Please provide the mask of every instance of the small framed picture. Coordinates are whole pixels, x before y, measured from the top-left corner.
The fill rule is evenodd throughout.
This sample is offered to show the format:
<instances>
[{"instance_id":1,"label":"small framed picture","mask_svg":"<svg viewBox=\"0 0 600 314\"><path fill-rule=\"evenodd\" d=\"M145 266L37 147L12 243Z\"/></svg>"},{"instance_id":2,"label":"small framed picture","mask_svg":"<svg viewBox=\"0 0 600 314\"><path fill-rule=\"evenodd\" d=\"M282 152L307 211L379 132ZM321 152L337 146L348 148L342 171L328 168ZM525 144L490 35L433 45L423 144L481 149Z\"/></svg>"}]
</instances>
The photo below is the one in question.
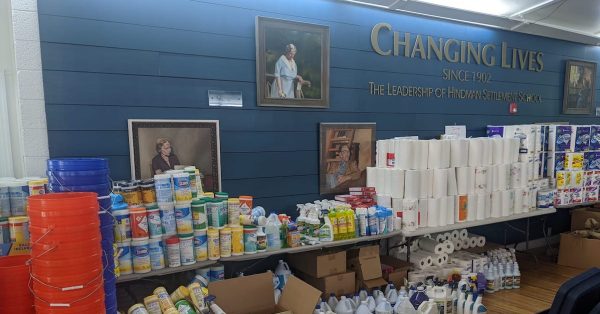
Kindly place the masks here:
<instances>
[{"instance_id":1,"label":"small framed picture","mask_svg":"<svg viewBox=\"0 0 600 314\"><path fill-rule=\"evenodd\" d=\"M219 120L141 120L129 119L128 122L130 153L131 173L132 179L146 179L173 169L181 169L187 166L194 166L200 170L204 191L219 192L221 187L220 164Z\"/></svg>"},{"instance_id":2,"label":"small framed picture","mask_svg":"<svg viewBox=\"0 0 600 314\"><path fill-rule=\"evenodd\" d=\"M375 162L375 123L320 123L320 194L335 194L348 193L349 187L361 187L366 185L366 168L374 166Z\"/></svg>"},{"instance_id":3,"label":"small framed picture","mask_svg":"<svg viewBox=\"0 0 600 314\"><path fill-rule=\"evenodd\" d=\"M566 64L563 104L563 114L593 114L595 110L595 81L597 64L592 62L568 60Z\"/></svg>"},{"instance_id":4,"label":"small framed picture","mask_svg":"<svg viewBox=\"0 0 600 314\"><path fill-rule=\"evenodd\" d=\"M329 107L329 27L320 25L297 22L261 17L257 17L256 24L256 62L257 84L257 103L261 106L299 107L325 108Z\"/></svg>"}]
</instances>

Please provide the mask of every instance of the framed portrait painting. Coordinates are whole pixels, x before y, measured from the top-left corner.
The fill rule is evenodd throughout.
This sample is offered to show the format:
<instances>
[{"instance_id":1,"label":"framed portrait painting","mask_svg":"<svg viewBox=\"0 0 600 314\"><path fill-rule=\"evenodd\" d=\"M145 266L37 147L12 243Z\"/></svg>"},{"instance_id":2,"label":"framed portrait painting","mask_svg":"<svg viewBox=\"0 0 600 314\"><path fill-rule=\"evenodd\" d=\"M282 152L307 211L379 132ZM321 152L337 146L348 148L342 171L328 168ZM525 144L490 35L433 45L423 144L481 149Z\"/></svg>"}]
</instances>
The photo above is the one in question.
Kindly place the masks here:
<instances>
[{"instance_id":1,"label":"framed portrait painting","mask_svg":"<svg viewBox=\"0 0 600 314\"><path fill-rule=\"evenodd\" d=\"M565 114L593 114L595 110L595 83L597 63L572 60L568 60L566 66L563 102L563 108L562 112Z\"/></svg>"},{"instance_id":2,"label":"framed portrait painting","mask_svg":"<svg viewBox=\"0 0 600 314\"><path fill-rule=\"evenodd\" d=\"M169 170L183 169L187 166L194 166L200 170L204 191L214 192L221 191L220 160L219 120L143 120L129 119L128 123L131 172L132 179L143 179L150 178L157 174L164 173Z\"/></svg>"},{"instance_id":3,"label":"framed portrait painting","mask_svg":"<svg viewBox=\"0 0 600 314\"><path fill-rule=\"evenodd\" d=\"M256 62L257 84L257 103L261 106L271 106L327 108L329 104L329 27L325 26L263 17L257 17L256 24Z\"/></svg>"},{"instance_id":4,"label":"framed portrait painting","mask_svg":"<svg viewBox=\"0 0 600 314\"><path fill-rule=\"evenodd\" d=\"M320 194L324 195L333 194L348 193L349 187L362 187L366 185L366 168L371 167L375 165L375 146L376 142L375 137L376 128L376 123L320 123Z\"/></svg>"}]
</instances>

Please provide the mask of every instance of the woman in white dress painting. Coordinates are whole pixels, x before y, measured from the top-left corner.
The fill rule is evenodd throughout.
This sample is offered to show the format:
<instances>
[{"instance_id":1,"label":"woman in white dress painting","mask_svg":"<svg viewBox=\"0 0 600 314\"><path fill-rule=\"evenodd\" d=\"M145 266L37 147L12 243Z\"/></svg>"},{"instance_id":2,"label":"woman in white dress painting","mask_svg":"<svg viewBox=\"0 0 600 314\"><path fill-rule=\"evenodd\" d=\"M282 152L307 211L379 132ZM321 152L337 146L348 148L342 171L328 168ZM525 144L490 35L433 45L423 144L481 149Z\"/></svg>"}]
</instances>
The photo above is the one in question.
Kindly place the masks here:
<instances>
[{"instance_id":1,"label":"woman in white dress painting","mask_svg":"<svg viewBox=\"0 0 600 314\"><path fill-rule=\"evenodd\" d=\"M297 50L294 44L287 44L285 48L285 52L278 60L275 65L274 80L271 89L271 98L295 98L294 89L294 80L297 79L300 86L304 84L303 78L297 74L298 70L294 58Z\"/></svg>"}]
</instances>

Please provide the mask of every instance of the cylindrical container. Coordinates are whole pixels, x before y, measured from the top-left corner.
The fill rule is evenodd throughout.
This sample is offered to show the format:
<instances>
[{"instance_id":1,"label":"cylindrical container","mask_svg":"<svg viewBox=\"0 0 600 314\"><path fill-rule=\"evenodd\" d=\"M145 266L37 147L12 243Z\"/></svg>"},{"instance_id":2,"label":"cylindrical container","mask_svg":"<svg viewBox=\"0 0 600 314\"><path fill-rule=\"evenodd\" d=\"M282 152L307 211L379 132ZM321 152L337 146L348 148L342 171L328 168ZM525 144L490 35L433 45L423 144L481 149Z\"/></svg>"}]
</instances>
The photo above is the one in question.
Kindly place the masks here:
<instances>
[{"instance_id":1,"label":"cylindrical container","mask_svg":"<svg viewBox=\"0 0 600 314\"><path fill-rule=\"evenodd\" d=\"M199 309L203 307L200 305L204 305L204 295L202 291L202 287L198 282L194 282L187 286L190 296L190 298L195 307Z\"/></svg>"},{"instance_id":2,"label":"cylindrical container","mask_svg":"<svg viewBox=\"0 0 600 314\"><path fill-rule=\"evenodd\" d=\"M174 205L171 201L171 203L160 203L158 204L160 211L161 219L162 231L165 236L177 235L176 222L174 207Z\"/></svg>"},{"instance_id":3,"label":"cylindrical container","mask_svg":"<svg viewBox=\"0 0 600 314\"><path fill-rule=\"evenodd\" d=\"M244 236L244 253L247 254L255 254L257 251L257 228L254 226L244 226L243 230Z\"/></svg>"},{"instance_id":4,"label":"cylindrical container","mask_svg":"<svg viewBox=\"0 0 600 314\"><path fill-rule=\"evenodd\" d=\"M184 170L189 176L190 187L193 199L197 198L198 194L197 182L196 169L194 166L189 166L184 168Z\"/></svg>"},{"instance_id":5,"label":"cylindrical container","mask_svg":"<svg viewBox=\"0 0 600 314\"><path fill-rule=\"evenodd\" d=\"M223 265L218 264L211 267L210 268L210 280L211 282L215 281L219 281L224 280L224 265Z\"/></svg>"},{"instance_id":6,"label":"cylindrical container","mask_svg":"<svg viewBox=\"0 0 600 314\"><path fill-rule=\"evenodd\" d=\"M171 301L176 302L185 299L189 297L189 292L185 286L179 286L176 290L171 293Z\"/></svg>"},{"instance_id":7,"label":"cylindrical container","mask_svg":"<svg viewBox=\"0 0 600 314\"><path fill-rule=\"evenodd\" d=\"M231 233L232 235L231 239L232 255L236 256L243 255L244 253L243 227L240 225L236 225L238 226L232 226L231 229Z\"/></svg>"},{"instance_id":8,"label":"cylindrical container","mask_svg":"<svg viewBox=\"0 0 600 314\"><path fill-rule=\"evenodd\" d=\"M220 253L221 257L230 257L232 252L232 232L231 228L227 227L226 227L220 230Z\"/></svg>"},{"instance_id":9,"label":"cylindrical container","mask_svg":"<svg viewBox=\"0 0 600 314\"><path fill-rule=\"evenodd\" d=\"M120 243L117 243L118 251L118 261L120 273L122 275L132 274L133 272L132 262L131 245L131 240L126 240Z\"/></svg>"},{"instance_id":10,"label":"cylindrical container","mask_svg":"<svg viewBox=\"0 0 600 314\"><path fill-rule=\"evenodd\" d=\"M167 246L168 262L168 266L172 268L181 266L181 259L180 250L179 239L177 236L173 236L165 240Z\"/></svg>"},{"instance_id":11,"label":"cylindrical container","mask_svg":"<svg viewBox=\"0 0 600 314\"><path fill-rule=\"evenodd\" d=\"M154 294L159 300L160 307L163 313L167 312L170 309L174 309L174 305L172 301L170 296L164 287L157 287L153 292Z\"/></svg>"},{"instance_id":12,"label":"cylindrical container","mask_svg":"<svg viewBox=\"0 0 600 314\"><path fill-rule=\"evenodd\" d=\"M114 219L114 228L115 242L120 243L132 238L131 232L130 217L128 209L123 209L121 210L116 210L112 212Z\"/></svg>"},{"instance_id":13,"label":"cylindrical container","mask_svg":"<svg viewBox=\"0 0 600 314\"><path fill-rule=\"evenodd\" d=\"M11 212L10 197L9 189L7 185L7 182L4 182L0 180L0 217L7 217L11 216Z\"/></svg>"},{"instance_id":14,"label":"cylindrical container","mask_svg":"<svg viewBox=\"0 0 600 314\"><path fill-rule=\"evenodd\" d=\"M177 232L179 235L184 234L189 234L193 233L193 225L192 220L191 203L189 202L187 203L179 203L175 205L175 215L177 228Z\"/></svg>"},{"instance_id":15,"label":"cylindrical container","mask_svg":"<svg viewBox=\"0 0 600 314\"><path fill-rule=\"evenodd\" d=\"M135 304L129 308L127 314L149 314L144 305L137 303L139 304Z\"/></svg>"},{"instance_id":16,"label":"cylindrical container","mask_svg":"<svg viewBox=\"0 0 600 314\"><path fill-rule=\"evenodd\" d=\"M208 259L211 260L218 260L220 257L219 233L219 229L209 227L207 232L208 248Z\"/></svg>"},{"instance_id":17,"label":"cylindrical container","mask_svg":"<svg viewBox=\"0 0 600 314\"><path fill-rule=\"evenodd\" d=\"M176 308L179 313L180 314L196 314L196 312L194 309L194 308L187 300L183 299L181 300L180 300L175 304Z\"/></svg>"},{"instance_id":18,"label":"cylindrical container","mask_svg":"<svg viewBox=\"0 0 600 314\"><path fill-rule=\"evenodd\" d=\"M215 198L215 194L212 192L204 192L201 194L205 197L203 198Z\"/></svg>"},{"instance_id":19,"label":"cylindrical container","mask_svg":"<svg viewBox=\"0 0 600 314\"><path fill-rule=\"evenodd\" d=\"M150 205L147 210L148 224L148 229L150 238L161 238L163 234L161 218L160 212L159 208L155 205Z\"/></svg>"},{"instance_id":20,"label":"cylindrical container","mask_svg":"<svg viewBox=\"0 0 600 314\"><path fill-rule=\"evenodd\" d=\"M129 207L130 218L130 222L132 238L134 240L142 239L146 239L149 237L148 228L148 222L146 209L143 207Z\"/></svg>"},{"instance_id":21,"label":"cylindrical container","mask_svg":"<svg viewBox=\"0 0 600 314\"><path fill-rule=\"evenodd\" d=\"M258 227L257 236L257 252L265 252L267 249L267 237L265 232L264 231L264 227Z\"/></svg>"},{"instance_id":22,"label":"cylindrical container","mask_svg":"<svg viewBox=\"0 0 600 314\"><path fill-rule=\"evenodd\" d=\"M147 273L151 271L151 266L149 250L148 244L148 240L146 239L144 240L135 240L131 242L131 246L133 265L133 269L134 273Z\"/></svg>"},{"instance_id":23,"label":"cylindrical container","mask_svg":"<svg viewBox=\"0 0 600 314\"><path fill-rule=\"evenodd\" d=\"M165 268L165 257L163 244L162 239L158 238L153 238L148 240L150 260L152 270L157 270Z\"/></svg>"},{"instance_id":24,"label":"cylindrical container","mask_svg":"<svg viewBox=\"0 0 600 314\"><path fill-rule=\"evenodd\" d=\"M208 247L207 230L195 230L194 233L194 253L196 261L206 261L208 258Z\"/></svg>"},{"instance_id":25,"label":"cylindrical container","mask_svg":"<svg viewBox=\"0 0 600 314\"><path fill-rule=\"evenodd\" d=\"M8 225L10 236L10 242L14 243L18 243L22 244L29 243L30 238L29 231L29 218L26 216L16 216L8 218Z\"/></svg>"},{"instance_id":26,"label":"cylindrical container","mask_svg":"<svg viewBox=\"0 0 600 314\"><path fill-rule=\"evenodd\" d=\"M146 179L141 182L140 187L142 198L143 203L147 206L151 205L156 204L157 200L155 188L155 184L154 179Z\"/></svg>"},{"instance_id":27,"label":"cylindrical container","mask_svg":"<svg viewBox=\"0 0 600 314\"><path fill-rule=\"evenodd\" d=\"M179 235L180 248L181 262L182 265L193 265L196 261L194 253L193 234L188 234L186 235Z\"/></svg>"},{"instance_id":28,"label":"cylindrical container","mask_svg":"<svg viewBox=\"0 0 600 314\"><path fill-rule=\"evenodd\" d=\"M11 216L23 216L27 214L27 200L29 189L27 180L16 180L5 183L8 187L10 200L11 212Z\"/></svg>"},{"instance_id":29,"label":"cylindrical container","mask_svg":"<svg viewBox=\"0 0 600 314\"><path fill-rule=\"evenodd\" d=\"M149 314L162 314L162 311L160 307L160 303L158 297L154 295L151 295L144 298L144 304Z\"/></svg>"},{"instance_id":30,"label":"cylindrical container","mask_svg":"<svg viewBox=\"0 0 600 314\"><path fill-rule=\"evenodd\" d=\"M197 186L197 195L199 196L203 195L204 191L203 192L202 180L203 176L201 175L200 170L196 168L195 171L196 180Z\"/></svg>"},{"instance_id":31,"label":"cylindrical container","mask_svg":"<svg viewBox=\"0 0 600 314\"><path fill-rule=\"evenodd\" d=\"M192 209L192 214L193 230L205 230L207 227L206 203L206 201L202 199L198 200L194 200L191 205Z\"/></svg>"},{"instance_id":32,"label":"cylindrical container","mask_svg":"<svg viewBox=\"0 0 600 314\"><path fill-rule=\"evenodd\" d=\"M141 198L140 195L139 187L134 183L129 183L125 185L121 185L121 194L123 197L125 202L130 206L141 206L143 203Z\"/></svg>"},{"instance_id":33,"label":"cylindrical container","mask_svg":"<svg viewBox=\"0 0 600 314\"><path fill-rule=\"evenodd\" d=\"M239 225L240 207L240 202L238 198L229 198L227 202L228 210L228 224L231 225Z\"/></svg>"},{"instance_id":34,"label":"cylindrical container","mask_svg":"<svg viewBox=\"0 0 600 314\"><path fill-rule=\"evenodd\" d=\"M155 194L157 203L169 203L173 202L173 195L171 177L169 174L160 174L154 176Z\"/></svg>"},{"instance_id":35,"label":"cylindrical container","mask_svg":"<svg viewBox=\"0 0 600 314\"><path fill-rule=\"evenodd\" d=\"M192 194L190 186L189 174L185 172L177 173L173 174L173 184L175 197L175 201L177 204L182 203L188 203L192 201Z\"/></svg>"},{"instance_id":36,"label":"cylindrical container","mask_svg":"<svg viewBox=\"0 0 600 314\"><path fill-rule=\"evenodd\" d=\"M208 202L206 207L209 219L209 226L219 229L223 228L227 222L227 203L225 199L213 199Z\"/></svg>"},{"instance_id":37,"label":"cylindrical container","mask_svg":"<svg viewBox=\"0 0 600 314\"><path fill-rule=\"evenodd\" d=\"M240 208L240 213L243 215L250 215L253 207L253 197L251 196L239 196Z\"/></svg>"},{"instance_id":38,"label":"cylindrical container","mask_svg":"<svg viewBox=\"0 0 600 314\"><path fill-rule=\"evenodd\" d=\"M225 200L229 198L229 196L227 192L217 192L215 193L214 194L214 198L222 199L226 199Z\"/></svg>"},{"instance_id":39,"label":"cylindrical container","mask_svg":"<svg viewBox=\"0 0 600 314\"><path fill-rule=\"evenodd\" d=\"M46 190L47 180L33 180L28 182L29 188L29 194L30 196L37 195L41 195L46 193Z\"/></svg>"},{"instance_id":40,"label":"cylindrical container","mask_svg":"<svg viewBox=\"0 0 600 314\"><path fill-rule=\"evenodd\" d=\"M9 226L8 217L0 217L0 244L7 244L11 243L10 231Z\"/></svg>"}]
</instances>

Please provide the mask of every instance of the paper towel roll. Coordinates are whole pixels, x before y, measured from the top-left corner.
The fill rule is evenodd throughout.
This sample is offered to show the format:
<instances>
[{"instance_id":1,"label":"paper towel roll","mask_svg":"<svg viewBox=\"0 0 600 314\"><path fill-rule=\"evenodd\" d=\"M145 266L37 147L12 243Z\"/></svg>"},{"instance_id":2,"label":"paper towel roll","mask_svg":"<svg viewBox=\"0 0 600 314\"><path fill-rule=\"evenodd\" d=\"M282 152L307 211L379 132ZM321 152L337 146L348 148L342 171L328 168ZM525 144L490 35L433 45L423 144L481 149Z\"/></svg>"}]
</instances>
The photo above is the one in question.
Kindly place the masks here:
<instances>
[{"instance_id":1,"label":"paper towel roll","mask_svg":"<svg viewBox=\"0 0 600 314\"><path fill-rule=\"evenodd\" d=\"M420 170L428 169L427 168L428 160L429 152L428 154L429 145L428 141L420 140L419 141L415 141L416 148L414 151L414 153L415 169Z\"/></svg>"},{"instance_id":2,"label":"paper towel roll","mask_svg":"<svg viewBox=\"0 0 600 314\"><path fill-rule=\"evenodd\" d=\"M419 248L424 251L429 252L436 254L442 254L446 251L444 249L445 245L434 240L426 238L421 238L419 241Z\"/></svg>"},{"instance_id":3,"label":"paper towel roll","mask_svg":"<svg viewBox=\"0 0 600 314\"><path fill-rule=\"evenodd\" d=\"M447 213L448 215L447 206L447 197L443 197L438 199L438 226L446 226L448 222Z\"/></svg>"},{"instance_id":4,"label":"paper towel roll","mask_svg":"<svg viewBox=\"0 0 600 314\"><path fill-rule=\"evenodd\" d=\"M436 266L441 266L447 264L448 259L448 255L444 253L443 254L439 254L433 257L433 265Z\"/></svg>"},{"instance_id":5,"label":"paper towel roll","mask_svg":"<svg viewBox=\"0 0 600 314\"><path fill-rule=\"evenodd\" d=\"M474 248L477 247L478 242L478 238L476 237L472 237L470 238L469 239L469 243L470 241L469 246L470 248Z\"/></svg>"},{"instance_id":6,"label":"paper towel roll","mask_svg":"<svg viewBox=\"0 0 600 314\"><path fill-rule=\"evenodd\" d=\"M491 212L490 216L494 218L497 218L502 216L502 191L493 191L491 195Z\"/></svg>"},{"instance_id":7,"label":"paper towel roll","mask_svg":"<svg viewBox=\"0 0 600 314\"><path fill-rule=\"evenodd\" d=\"M488 151L487 162L485 159L483 164L489 167L493 164L493 142L491 138L487 138L486 141L485 150Z\"/></svg>"},{"instance_id":8,"label":"paper towel roll","mask_svg":"<svg viewBox=\"0 0 600 314\"><path fill-rule=\"evenodd\" d=\"M493 147L492 154L492 161L493 165L498 165L504 163L504 155L503 151L504 139L502 138L493 138L492 141L492 149Z\"/></svg>"},{"instance_id":9,"label":"paper towel roll","mask_svg":"<svg viewBox=\"0 0 600 314\"><path fill-rule=\"evenodd\" d=\"M493 148L491 144L491 140L488 138L481 138L482 146L482 160L481 164L484 166L487 166L491 164L491 156Z\"/></svg>"},{"instance_id":10,"label":"paper towel roll","mask_svg":"<svg viewBox=\"0 0 600 314\"><path fill-rule=\"evenodd\" d=\"M506 163L511 163L518 162L519 156L520 139L510 139L511 145L511 160L508 162Z\"/></svg>"},{"instance_id":11,"label":"paper towel roll","mask_svg":"<svg viewBox=\"0 0 600 314\"><path fill-rule=\"evenodd\" d=\"M396 140L394 145L395 149L395 168L406 170L412 169L416 168L414 157L415 157L415 140L410 140L403 139L401 140Z\"/></svg>"},{"instance_id":12,"label":"paper towel roll","mask_svg":"<svg viewBox=\"0 0 600 314\"><path fill-rule=\"evenodd\" d=\"M367 187L376 187L376 180L377 171L375 167L367 167L367 176L366 183Z\"/></svg>"},{"instance_id":13,"label":"paper towel roll","mask_svg":"<svg viewBox=\"0 0 600 314\"><path fill-rule=\"evenodd\" d=\"M376 198L378 206L379 205L388 208L392 208L392 200L390 196L388 195L381 194L377 194Z\"/></svg>"},{"instance_id":14,"label":"paper towel roll","mask_svg":"<svg viewBox=\"0 0 600 314\"><path fill-rule=\"evenodd\" d=\"M403 199L401 198L392 198L392 207L391 207L394 211L394 213L399 212L401 212L403 208Z\"/></svg>"},{"instance_id":15,"label":"paper towel roll","mask_svg":"<svg viewBox=\"0 0 600 314\"><path fill-rule=\"evenodd\" d=\"M457 187L457 191L458 195L463 195L475 192L474 191L474 184L473 180L475 176L474 169L473 167L458 167L456 169Z\"/></svg>"},{"instance_id":16,"label":"paper towel roll","mask_svg":"<svg viewBox=\"0 0 600 314\"><path fill-rule=\"evenodd\" d=\"M468 230L466 229L463 229L459 230L459 237L460 239L464 239L468 238Z\"/></svg>"},{"instance_id":17,"label":"paper towel roll","mask_svg":"<svg viewBox=\"0 0 600 314\"><path fill-rule=\"evenodd\" d=\"M512 146L512 142L510 138L503 138L503 155L501 164L505 164L513 162L512 161L512 151L513 147Z\"/></svg>"},{"instance_id":18,"label":"paper towel roll","mask_svg":"<svg viewBox=\"0 0 600 314\"><path fill-rule=\"evenodd\" d=\"M490 168L492 175L492 187L491 191L500 191L499 181L499 177L500 165L494 165L490 167Z\"/></svg>"},{"instance_id":19,"label":"paper towel roll","mask_svg":"<svg viewBox=\"0 0 600 314\"><path fill-rule=\"evenodd\" d=\"M485 193L485 204L484 219L487 219L491 217L491 206L492 208L491 201L491 193Z\"/></svg>"},{"instance_id":20,"label":"paper towel roll","mask_svg":"<svg viewBox=\"0 0 600 314\"><path fill-rule=\"evenodd\" d=\"M485 191L486 193L490 193L493 191L494 181L494 174L493 170L495 166L493 165L487 167L486 183L486 187Z\"/></svg>"},{"instance_id":21,"label":"paper towel roll","mask_svg":"<svg viewBox=\"0 0 600 314\"><path fill-rule=\"evenodd\" d=\"M386 168L378 167L376 168L375 185L376 192L383 193L383 192L385 188L385 182Z\"/></svg>"},{"instance_id":22,"label":"paper towel roll","mask_svg":"<svg viewBox=\"0 0 600 314\"><path fill-rule=\"evenodd\" d=\"M478 240L477 247L484 247L486 243L486 238L482 236L478 238Z\"/></svg>"},{"instance_id":23,"label":"paper towel roll","mask_svg":"<svg viewBox=\"0 0 600 314\"><path fill-rule=\"evenodd\" d=\"M419 170L419 198L428 198L432 197L432 184L433 170L429 169L424 169L426 170Z\"/></svg>"},{"instance_id":24,"label":"paper towel roll","mask_svg":"<svg viewBox=\"0 0 600 314\"><path fill-rule=\"evenodd\" d=\"M455 240L461 239L460 238L460 234L459 230L454 230L451 232L453 243L454 241Z\"/></svg>"},{"instance_id":25,"label":"paper towel roll","mask_svg":"<svg viewBox=\"0 0 600 314\"><path fill-rule=\"evenodd\" d=\"M441 161L440 168L446 168L450 167L450 146L451 140L441 140L442 144L442 156Z\"/></svg>"},{"instance_id":26,"label":"paper towel roll","mask_svg":"<svg viewBox=\"0 0 600 314\"><path fill-rule=\"evenodd\" d=\"M453 243L455 250L455 251L459 251L463 249L463 243L462 239L455 239L454 241L453 239Z\"/></svg>"},{"instance_id":27,"label":"paper towel roll","mask_svg":"<svg viewBox=\"0 0 600 314\"><path fill-rule=\"evenodd\" d=\"M416 170L405 170L405 191L404 198L411 199L418 199L420 195L420 172Z\"/></svg>"},{"instance_id":28,"label":"paper towel roll","mask_svg":"<svg viewBox=\"0 0 600 314\"><path fill-rule=\"evenodd\" d=\"M495 167L498 167L497 174L497 186L499 190L504 190L508 189L508 185L510 178L510 165L508 164L502 164Z\"/></svg>"},{"instance_id":29,"label":"paper towel roll","mask_svg":"<svg viewBox=\"0 0 600 314\"><path fill-rule=\"evenodd\" d=\"M430 227L437 227L439 223L440 216L439 209L439 198L431 198L427 200L427 226Z\"/></svg>"},{"instance_id":30,"label":"paper towel roll","mask_svg":"<svg viewBox=\"0 0 600 314\"><path fill-rule=\"evenodd\" d=\"M388 146L388 141L386 140L377 140L376 143L376 154L377 156L376 161L377 159L376 166L379 167L386 167L387 160Z\"/></svg>"},{"instance_id":31,"label":"paper towel roll","mask_svg":"<svg viewBox=\"0 0 600 314\"><path fill-rule=\"evenodd\" d=\"M405 174L404 170L398 169L390 169L391 177L390 195L394 198L403 198L404 196L404 192Z\"/></svg>"},{"instance_id":32,"label":"paper towel roll","mask_svg":"<svg viewBox=\"0 0 600 314\"><path fill-rule=\"evenodd\" d=\"M450 140L450 167L467 167L468 165L469 140L465 139L457 139L455 140Z\"/></svg>"},{"instance_id":33,"label":"paper towel roll","mask_svg":"<svg viewBox=\"0 0 600 314\"><path fill-rule=\"evenodd\" d=\"M456 168L449 168L447 171L448 184L447 187L447 195L452 196L454 196L458 194L456 176Z\"/></svg>"},{"instance_id":34,"label":"paper towel roll","mask_svg":"<svg viewBox=\"0 0 600 314\"><path fill-rule=\"evenodd\" d=\"M519 188L515 189L514 190L514 206L513 204L514 212L515 214L522 213L523 211L523 190L525 189Z\"/></svg>"},{"instance_id":35,"label":"paper towel roll","mask_svg":"<svg viewBox=\"0 0 600 314\"><path fill-rule=\"evenodd\" d=\"M392 170L394 169L387 168L383 168L384 178L384 184L383 189L384 190L380 191L375 190L378 192L387 195L391 195L391 190L392 174Z\"/></svg>"},{"instance_id":36,"label":"paper towel roll","mask_svg":"<svg viewBox=\"0 0 600 314\"><path fill-rule=\"evenodd\" d=\"M485 219L485 213L486 199L486 195L487 194L484 193L477 195L476 216L475 219L477 220L481 220Z\"/></svg>"},{"instance_id":37,"label":"paper towel roll","mask_svg":"<svg viewBox=\"0 0 600 314\"><path fill-rule=\"evenodd\" d=\"M502 216L508 216L512 214L513 213L514 199L514 190L505 190L507 191L502 191Z\"/></svg>"},{"instance_id":38,"label":"paper towel roll","mask_svg":"<svg viewBox=\"0 0 600 314\"><path fill-rule=\"evenodd\" d=\"M429 226L428 225L428 199L419 199L418 202L418 227L420 228Z\"/></svg>"},{"instance_id":39,"label":"paper towel roll","mask_svg":"<svg viewBox=\"0 0 600 314\"><path fill-rule=\"evenodd\" d=\"M449 196L447 197L446 198L446 211L447 225L451 225L454 224L455 220L455 202L456 196Z\"/></svg>"},{"instance_id":40,"label":"paper towel roll","mask_svg":"<svg viewBox=\"0 0 600 314\"><path fill-rule=\"evenodd\" d=\"M483 165L482 159L483 157L483 142L481 139L477 138L472 138L470 139L469 140L469 148L468 152L469 156L469 160L468 165L471 167L475 167Z\"/></svg>"},{"instance_id":41,"label":"paper towel roll","mask_svg":"<svg viewBox=\"0 0 600 314\"><path fill-rule=\"evenodd\" d=\"M452 241L448 240L442 242L444 250L444 253L448 254L452 254L454 251L454 245Z\"/></svg>"},{"instance_id":42,"label":"paper towel roll","mask_svg":"<svg viewBox=\"0 0 600 314\"><path fill-rule=\"evenodd\" d=\"M514 163L510 165L510 188L515 189L520 188L523 186L523 182L521 181L522 175L521 177L522 165L523 163L517 162L519 163Z\"/></svg>"},{"instance_id":43,"label":"paper towel roll","mask_svg":"<svg viewBox=\"0 0 600 314\"><path fill-rule=\"evenodd\" d=\"M387 148L388 152L387 153L386 163L386 167L390 168L394 168L395 166L395 145L396 141L392 139L388 139L387 142L388 143Z\"/></svg>"},{"instance_id":44,"label":"paper towel roll","mask_svg":"<svg viewBox=\"0 0 600 314\"><path fill-rule=\"evenodd\" d=\"M439 243L441 243L445 241L445 235L441 233L436 235L435 240Z\"/></svg>"},{"instance_id":45,"label":"paper towel roll","mask_svg":"<svg viewBox=\"0 0 600 314\"><path fill-rule=\"evenodd\" d=\"M477 210L477 205L478 195L476 194L468 194L467 213L467 221L472 221L476 220Z\"/></svg>"},{"instance_id":46,"label":"paper towel roll","mask_svg":"<svg viewBox=\"0 0 600 314\"><path fill-rule=\"evenodd\" d=\"M482 167L475 167L475 181L474 183L475 193L482 193L486 191L487 191L488 187L487 188L488 179L487 181L488 173L488 167L484 166L480 166Z\"/></svg>"},{"instance_id":47,"label":"paper towel roll","mask_svg":"<svg viewBox=\"0 0 600 314\"><path fill-rule=\"evenodd\" d=\"M433 177L432 184L433 188L432 195L433 198L439 198L447 196L448 188L448 169L433 169Z\"/></svg>"},{"instance_id":48,"label":"paper towel roll","mask_svg":"<svg viewBox=\"0 0 600 314\"><path fill-rule=\"evenodd\" d=\"M464 239L460 239L462 240L462 245L463 249L467 249L471 248L471 240L468 238Z\"/></svg>"},{"instance_id":49,"label":"paper towel roll","mask_svg":"<svg viewBox=\"0 0 600 314\"><path fill-rule=\"evenodd\" d=\"M535 207L535 203L536 193L531 191L533 190L532 189L524 188L522 191L523 204L522 207L522 212L529 212L529 208Z\"/></svg>"},{"instance_id":50,"label":"paper towel roll","mask_svg":"<svg viewBox=\"0 0 600 314\"><path fill-rule=\"evenodd\" d=\"M441 168L442 154L442 141L433 139L426 141L428 144L428 157L427 168L430 169L436 169Z\"/></svg>"}]
</instances>

